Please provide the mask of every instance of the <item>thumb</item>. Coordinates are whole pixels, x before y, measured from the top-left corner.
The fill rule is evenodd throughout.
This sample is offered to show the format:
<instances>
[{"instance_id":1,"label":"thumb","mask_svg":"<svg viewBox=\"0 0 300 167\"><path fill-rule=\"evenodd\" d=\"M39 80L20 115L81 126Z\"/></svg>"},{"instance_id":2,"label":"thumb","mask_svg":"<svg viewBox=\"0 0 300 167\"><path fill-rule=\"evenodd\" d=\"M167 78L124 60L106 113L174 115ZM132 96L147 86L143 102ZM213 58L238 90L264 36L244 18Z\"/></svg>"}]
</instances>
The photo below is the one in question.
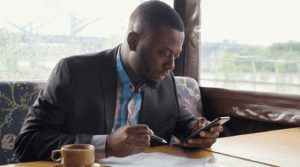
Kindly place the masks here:
<instances>
[{"instance_id":1,"label":"thumb","mask_svg":"<svg viewBox=\"0 0 300 167\"><path fill-rule=\"evenodd\" d=\"M202 117L198 119L199 123L198 124L199 128L203 128L206 124L206 118Z\"/></svg>"},{"instance_id":2,"label":"thumb","mask_svg":"<svg viewBox=\"0 0 300 167\"><path fill-rule=\"evenodd\" d=\"M205 127L206 123L206 118L202 117L200 117L200 119L199 117L195 123L194 122L193 131L195 132L200 129L204 127Z\"/></svg>"}]
</instances>

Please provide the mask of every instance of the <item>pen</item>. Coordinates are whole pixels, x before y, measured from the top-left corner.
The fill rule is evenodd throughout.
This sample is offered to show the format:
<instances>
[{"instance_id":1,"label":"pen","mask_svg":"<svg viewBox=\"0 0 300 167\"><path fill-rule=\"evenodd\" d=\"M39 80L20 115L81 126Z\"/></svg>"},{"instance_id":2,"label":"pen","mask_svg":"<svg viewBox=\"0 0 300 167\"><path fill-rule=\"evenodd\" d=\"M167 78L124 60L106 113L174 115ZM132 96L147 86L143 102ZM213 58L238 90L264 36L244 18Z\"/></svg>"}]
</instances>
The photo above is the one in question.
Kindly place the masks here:
<instances>
[{"instance_id":1,"label":"pen","mask_svg":"<svg viewBox=\"0 0 300 167\"><path fill-rule=\"evenodd\" d=\"M155 135L154 135L152 136L151 137L151 138L158 141L163 143L167 143L168 142L163 139ZM132 123L126 123L126 125L132 125Z\"/></svg>"},{"instance_id":2,"label":"pen","mask_svg":"<svg viewBox=\"0 0 300 167\"><path fill-rule=\"evenodd\" d=\"M165 140L155 135L151 136L152 139L159 141L163 143L167 143Z\"/></svg>"}]
</instances>

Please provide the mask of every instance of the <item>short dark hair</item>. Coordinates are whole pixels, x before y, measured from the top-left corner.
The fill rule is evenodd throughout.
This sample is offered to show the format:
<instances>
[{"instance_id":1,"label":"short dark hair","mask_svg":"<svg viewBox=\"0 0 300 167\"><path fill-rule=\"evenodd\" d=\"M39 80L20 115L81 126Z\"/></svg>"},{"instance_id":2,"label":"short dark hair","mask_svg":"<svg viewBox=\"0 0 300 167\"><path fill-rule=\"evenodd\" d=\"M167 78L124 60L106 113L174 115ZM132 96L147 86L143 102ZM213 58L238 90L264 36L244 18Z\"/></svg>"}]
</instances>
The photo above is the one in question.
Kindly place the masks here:
<instances>
[{"instance_id":1,"label":"short dark hair","mask_svg":"<svg viewBox=\"0 0 300 167\"><path fill-rule=\"evenodd\" d=\"M156 33L160 31L161 25L165 25L171 27L171 28L179 31L182 32L184 31L184 25L179 15L175 10L165 3L160 1L148 1L139 5L133 12L130 17L130 22L134 23L138 21L142 24L143 24L149 27Z\"/></svg>"}]
</instances>

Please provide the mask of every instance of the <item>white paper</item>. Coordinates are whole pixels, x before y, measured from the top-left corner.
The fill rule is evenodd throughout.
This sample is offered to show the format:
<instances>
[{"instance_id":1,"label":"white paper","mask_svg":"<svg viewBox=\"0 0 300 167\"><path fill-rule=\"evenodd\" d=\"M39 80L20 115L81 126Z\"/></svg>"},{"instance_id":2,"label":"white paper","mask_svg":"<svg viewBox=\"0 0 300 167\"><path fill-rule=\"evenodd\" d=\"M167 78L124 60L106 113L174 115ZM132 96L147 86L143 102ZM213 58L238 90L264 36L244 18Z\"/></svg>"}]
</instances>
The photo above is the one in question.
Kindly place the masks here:
<instances>
[{"instance_id":1,"label":"white paper","mask_svg":"<svg viewBox=\"0 0 300 167\"><path fill-rule=\"evenodd\" d=\"M226 166L215 164L207 163L204 167L228 167Z\"/></svg>"},{"instance_id":2,"label":"white paper","mask_svg":"<svg viewBox=\"0 0 300 167\"><path fill-rule=\"evenodd\" d=\"M180 157L163 153L158 152L154 152L152 153L141 153L129 156L123 158L119 158L113 157L101 160L96 163L100 163L98 164L114 167L125 167L123 166L132 167L146 167L150 166L161 167L171 167L169 166L176 167L183 167L181 166L188 167L204 167L207 162L212 158L212 156L204 158L198 159L193 159Z\"/></svg>"}]
</instances>

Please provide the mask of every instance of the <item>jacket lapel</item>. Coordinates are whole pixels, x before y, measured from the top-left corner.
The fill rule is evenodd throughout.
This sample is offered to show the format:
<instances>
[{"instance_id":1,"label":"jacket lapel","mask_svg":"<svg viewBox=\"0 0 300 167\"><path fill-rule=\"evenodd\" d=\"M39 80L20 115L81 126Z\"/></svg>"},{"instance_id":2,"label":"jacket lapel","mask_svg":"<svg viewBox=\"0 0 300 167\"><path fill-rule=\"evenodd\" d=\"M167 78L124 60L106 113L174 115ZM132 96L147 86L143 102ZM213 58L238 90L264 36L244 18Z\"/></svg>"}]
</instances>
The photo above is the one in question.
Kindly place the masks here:
<instances>
[{"instance_id":1,"label":"jacket lapel","mask_svg":"<svg viewBox=\"0 0 300 167\"><path fill-rule=\"evenodd\" d=\"M151 108L156 107L155 104L152 103L151 99L153 96L153 91L147 91L151 88L147 88L142 94L142 99L143 101L141 106L139 118L138 123L141 124L146 124L150 129L154 128L155 122L153 116L154 118L154 110L150 109ZM147 103L144 102L147 101Z\"/></svg>"},{"instance_id":2,"label":"jacket lapel","mask_svg":"<svg viewBox=\"0 0 300 167\"><path fill-rule=\"evenodd\" d=\"M102 72L102 79L103 87L104 103L105 107L106 134L110 134L113 126L115 114L116 105L117 87L118 78L117 75L116 58L119 45L113 49L107 52L104 59L102 67L103 67Z\"/></svg>"}]
</instances>

